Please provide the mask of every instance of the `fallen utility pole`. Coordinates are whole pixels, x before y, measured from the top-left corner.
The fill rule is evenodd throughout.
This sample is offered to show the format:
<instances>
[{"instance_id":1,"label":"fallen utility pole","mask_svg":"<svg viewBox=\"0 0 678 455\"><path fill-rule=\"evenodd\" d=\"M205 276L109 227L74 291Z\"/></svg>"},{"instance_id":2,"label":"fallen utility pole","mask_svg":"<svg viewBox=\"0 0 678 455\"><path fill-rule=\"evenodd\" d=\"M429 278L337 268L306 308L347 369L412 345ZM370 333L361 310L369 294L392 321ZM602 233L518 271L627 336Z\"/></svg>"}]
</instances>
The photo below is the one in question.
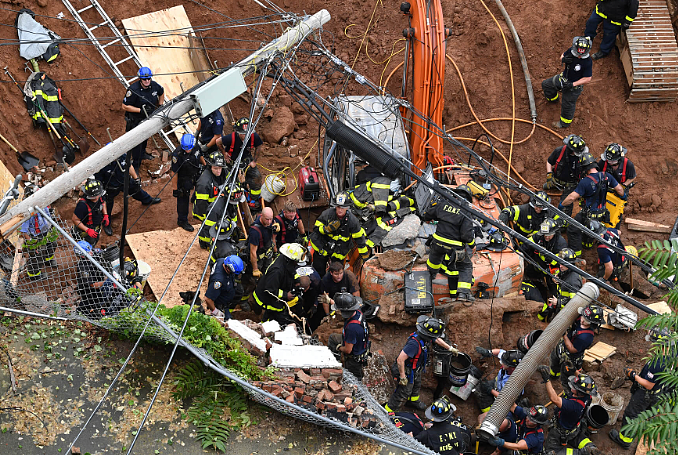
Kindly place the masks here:
<instances>
[{"instance_id":1,"label":"fallen utility pole","mask_svg":"<svg viewBox=\"0 0 678 455\"><path fill-rule=\"evenodd\" d=\"M200 84L178 97L172 100L135 128L86 158L68 171L50 182L38 191L12 208L0 218L0 237L4 236L27 217L34 207L44 207L50 205L70 190L79 185L112 161L155 134L172 121L178 119L194 109L200 114L208 114L244 92L246 88L243 78L256 71L260 64L279 52L287 52L313 32L330 20L329 12L323 9L288 30L275 40L250 55L223 73ZM239 81L243 89L239 94L237 90L227 90L225 85Z\"/></svg>"}]
</instances>

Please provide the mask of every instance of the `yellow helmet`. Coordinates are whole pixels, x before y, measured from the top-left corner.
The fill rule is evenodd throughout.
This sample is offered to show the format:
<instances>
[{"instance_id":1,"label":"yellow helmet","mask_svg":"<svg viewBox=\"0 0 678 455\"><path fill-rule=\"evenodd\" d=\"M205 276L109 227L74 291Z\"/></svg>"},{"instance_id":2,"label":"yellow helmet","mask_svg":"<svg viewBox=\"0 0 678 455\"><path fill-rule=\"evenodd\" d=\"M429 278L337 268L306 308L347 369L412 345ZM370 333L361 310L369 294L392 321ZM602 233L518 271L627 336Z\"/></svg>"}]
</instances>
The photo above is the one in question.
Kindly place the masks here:
<instances>
[{"instance_id":1,"label":"yellow helmet","mask_svg":"<svg viewBox=\"0 0 678 455\"><path fill-rule=\"evenodd\" d=\"M634 256L638 256L638 252L636 248L633 246L625 246L625 249L627 253Z\"/></svg>"}]
</instances>

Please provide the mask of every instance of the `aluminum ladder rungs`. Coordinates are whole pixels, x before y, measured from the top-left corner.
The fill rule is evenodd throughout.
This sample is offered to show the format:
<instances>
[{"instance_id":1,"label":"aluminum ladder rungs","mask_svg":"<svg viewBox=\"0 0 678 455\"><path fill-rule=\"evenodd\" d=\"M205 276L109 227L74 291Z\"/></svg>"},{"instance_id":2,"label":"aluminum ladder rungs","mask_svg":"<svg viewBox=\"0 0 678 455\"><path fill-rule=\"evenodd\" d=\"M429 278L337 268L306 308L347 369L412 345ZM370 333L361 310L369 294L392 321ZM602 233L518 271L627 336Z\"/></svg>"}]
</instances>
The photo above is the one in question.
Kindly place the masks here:
<instances>
[{"instance_id":1,"label":"aluminum ladder rungs","mask_svg":"<svg viewBox=\"0 0 678 455\"><path fill-rule=\"evenodd\" d=\"M129 55L129 56L113 64L116 66L116 67L122 63L124 63L124 62L134 58L134 56L133 55Z\"/></svg>"},{"instance_id":2,"label":"aluminum ladder rungs","mask_svg":"<svg viewBox=\"0 0 678 455\"><path fill-rule=\"evenodd\" d=\"M79 10L76 10L78 14L78 15L85 11L94 7L95 6L91 4Z\"/></svg>"},{"instance_id":3,"label":"aluminum ladder rungs","mask_svg":"<svg viewBox=\"0 0 678 455\"><path fill-rule=\"evenodd\" d=\"M91 32L99 28L104 25L106 25L108 24L107 21L105 21L93 27L87 29Z\"/></svg>"},{"instance_id":4,"label":"aluminum ladder rungs","mask_svg":"<svg viewBox=\"0 0 678 455\"><path fill-rule=\"evenodd\" d=\"M101 46L102 49L104 49L109 46L113 44L121 41L120 39L116 39L106 44L102 45Z\"/></svg>"}]
</instances>

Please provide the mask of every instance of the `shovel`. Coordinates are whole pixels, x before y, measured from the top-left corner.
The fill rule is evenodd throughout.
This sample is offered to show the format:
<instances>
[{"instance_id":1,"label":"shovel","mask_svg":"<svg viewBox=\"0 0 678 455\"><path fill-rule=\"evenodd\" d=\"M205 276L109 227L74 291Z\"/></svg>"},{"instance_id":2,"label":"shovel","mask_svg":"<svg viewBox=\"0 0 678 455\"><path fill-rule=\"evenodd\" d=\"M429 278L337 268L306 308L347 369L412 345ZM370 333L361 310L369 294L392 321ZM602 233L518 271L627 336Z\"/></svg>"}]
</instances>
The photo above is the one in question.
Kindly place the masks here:
<instances>
[{"instance_id":1,"label":"shovel","mask_svg":"<svg viewBox=\"0 0 678 455\"><path fill-rule=\"evenodd\" d=\"M64 117L62 121L71 131L77 138L78 139L77 143L79 150L81 154L86 155L90 147L90 145L86 138L81 137L77 133Z\"/></svg>"},{"instance_id":2,"label":"shovel","mask_svg":"<svg viewBox=\"0 0 678 455\"><path fill-rule=\"evenodd\" d=\"M19 162L25 171L29 171L33 168L39 164L39 159L27 151L19 152L4 136L0 135L0 139L6 143L16 154Z\"/></svg>"}]
</instances>

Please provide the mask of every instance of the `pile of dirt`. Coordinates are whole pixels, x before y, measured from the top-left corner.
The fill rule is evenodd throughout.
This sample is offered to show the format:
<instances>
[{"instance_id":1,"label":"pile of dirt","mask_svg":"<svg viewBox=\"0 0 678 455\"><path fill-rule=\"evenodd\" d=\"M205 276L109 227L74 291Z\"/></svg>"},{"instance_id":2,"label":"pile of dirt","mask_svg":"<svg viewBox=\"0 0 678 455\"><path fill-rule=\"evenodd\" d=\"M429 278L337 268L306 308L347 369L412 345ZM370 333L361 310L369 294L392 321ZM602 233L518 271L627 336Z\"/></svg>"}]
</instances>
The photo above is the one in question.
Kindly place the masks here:
<instances>
[{"instance_id":1,"label":"pile of dirt","mask_svg":"<svg viewBox=\"0 0 678 455\"><path fill-rule=\"evenodd\" d=\"M389 250L376 256L380 267L387 271L393 271L402 270L412 265L417 255L411 251L397 250Z\"/></svg>"}]
</instances>

